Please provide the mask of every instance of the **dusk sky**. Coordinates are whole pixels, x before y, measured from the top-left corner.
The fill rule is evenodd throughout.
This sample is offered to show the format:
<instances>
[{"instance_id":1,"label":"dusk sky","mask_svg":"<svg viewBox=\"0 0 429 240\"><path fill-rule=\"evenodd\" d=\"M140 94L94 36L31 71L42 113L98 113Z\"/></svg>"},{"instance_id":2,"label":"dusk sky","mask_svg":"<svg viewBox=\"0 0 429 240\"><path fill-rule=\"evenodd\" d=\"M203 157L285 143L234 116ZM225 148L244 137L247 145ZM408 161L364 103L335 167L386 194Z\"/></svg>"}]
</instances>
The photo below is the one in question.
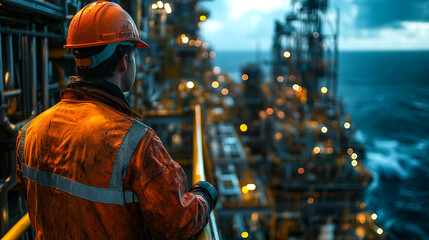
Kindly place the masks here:
<instances>
[{"instance_id":1,"label":"dusk sky","mask_svg":"<svg viewBox=\"0 0 429 240\"><path fill-rule=\"evenodd\" d=\"M340 50L429 50L429 0L329 0L330 12L335 13L335 9L340 9L340 33L339 46ZM271 49L274 26L274 20L283 20L289 10L291 0L215 0L205 2L201 5L210 12L209 19L201 25L201 34L214 50L267 50Z\"/></svg>"}]
</instances>

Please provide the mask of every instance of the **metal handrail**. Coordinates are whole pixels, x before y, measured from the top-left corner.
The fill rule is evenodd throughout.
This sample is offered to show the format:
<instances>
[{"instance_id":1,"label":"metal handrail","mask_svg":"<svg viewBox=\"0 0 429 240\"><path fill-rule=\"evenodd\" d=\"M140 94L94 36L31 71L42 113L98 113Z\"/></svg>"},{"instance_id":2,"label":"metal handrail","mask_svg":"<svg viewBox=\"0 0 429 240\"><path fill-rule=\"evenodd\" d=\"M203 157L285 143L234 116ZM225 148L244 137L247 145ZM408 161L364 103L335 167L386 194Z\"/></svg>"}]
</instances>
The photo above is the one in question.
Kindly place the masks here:
<instances>
[{"instance_id":1,"label":"metal handrail","mask_svg":"<svg viewBox=\"0 0 429 240\"><path fill-rule=\"evenodd\" d=\"M194 133L193 144L194 148L193 153L193 160L192 177L193 185L199 181L205 181L206 179L205 174L203 152L203 142L202 138L203 134L202 127L202 116L201 109L200 105L196 105L194 112ZM210 217L209 223L207 225L203 230L197 237L198 240L220 240L219 232L217 226L215 217L214 212L211 212Z\"/></svg>"},{"instance_id":2,"label":"metal handrail","mask_svg":"<svg viewBox=\"0 0 429 240\"><path fill-rule=\"evenodd\" d=\"M26 213L7 233L3 236L1 240L14 240L18 239L29 229L31 225L28 213Z\"/></svg>"}]
</instances>

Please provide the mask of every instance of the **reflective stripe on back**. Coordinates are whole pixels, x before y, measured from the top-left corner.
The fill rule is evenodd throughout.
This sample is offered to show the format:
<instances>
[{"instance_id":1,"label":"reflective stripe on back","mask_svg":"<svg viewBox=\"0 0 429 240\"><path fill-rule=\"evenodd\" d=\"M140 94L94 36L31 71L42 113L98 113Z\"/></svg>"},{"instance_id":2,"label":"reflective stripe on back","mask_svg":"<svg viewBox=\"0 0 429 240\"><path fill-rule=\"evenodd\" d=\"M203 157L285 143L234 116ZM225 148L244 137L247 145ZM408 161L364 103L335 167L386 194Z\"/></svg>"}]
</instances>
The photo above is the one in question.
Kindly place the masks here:
<instances>
[{"instance_id":1,"label":"reflective stripe on back","mask_svg":"<svg viewBox=\"0 0 429 240\"><path fill-rule=\"evenodd\" d=\"M122 205L126 203L138 202L137 196L131 191L123 191L123 181L131 158L138 144L147 132L148 127L142 123L135 121L125 135L121 143L116 156L109 185L109 188L104 188L92 186L80 183L60 175L51 172L39 170L31 167L25 164L23 159L24 153L25 134L29 123L25 125L21 133L19 152L22 164L21 166L23 177L37 184L54 188L80 198L95 202L110 204L115 204Z\"/></svg>"},{"instance_id":2,"label":"reflective stripe on back","mask_svg":"<svg viewBox=\"0 0 429 240\"><path fill-rule=\"evenodd\" d=\"M108 204L115 204L122 205L128 202L137 202L137 198L132 191L123 191L119 189L105 188L96 187L83 184L53 173L36 169L28 166L22 163L22 172L24 177L33 182L40 185L51 187L56 189L70 194L76 197L82 198L90 201L103 203Z\"/></svg>"}]
</instances>

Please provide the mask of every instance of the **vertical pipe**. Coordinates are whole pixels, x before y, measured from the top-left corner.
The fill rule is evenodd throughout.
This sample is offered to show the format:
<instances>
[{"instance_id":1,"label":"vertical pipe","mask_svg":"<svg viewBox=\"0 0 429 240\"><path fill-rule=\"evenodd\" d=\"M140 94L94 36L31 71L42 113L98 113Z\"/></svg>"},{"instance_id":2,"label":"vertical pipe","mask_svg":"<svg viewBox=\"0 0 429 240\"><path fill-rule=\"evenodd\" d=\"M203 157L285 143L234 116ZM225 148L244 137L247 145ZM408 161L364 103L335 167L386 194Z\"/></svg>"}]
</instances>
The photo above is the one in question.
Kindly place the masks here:
<instances>
[{"instance_id":1,"label":"vertical pipe","mask_svg":"<svg viewBox=\"0 0 429 240\"><path fill-rule=\"evenodd\" d=\"M5 88L8 89L6 88L12 89L14 85L14 70L13 60L14 62L13 55L12 34L7 34L6 45L7 56L8 62L8 69L9 77L8 75L8 79L7 83L5 78Z\"/></svg>"},{"instance_id":2,"label":"vertical pipe","mask_svg":"<svg viewBox=\"0 0 429 240\"><path fill-rule=\"evenodd\" d=\"M36 44L36 36L32 36L30 48L31 60L31 83L32 109L32 115L34 115L34 116L38 114L37 109L37 54L36 49L37 51ZM36 31L35 24L33 24L32 27L32 31L34 32Z\"/></svg>"},{"instance_id":3,"label":"vertical pipe","mask_svg":"<svg viewBox=\"0 0 429 240\"><path fill-rule=\"evenodd\" d=\"M3 105L5 101L3 93L4 91L4 86L3 86L5 79L4 80L3 65L3 54L2 39L2 35L0 32L0 110L1 108L0 115L0 120L2 123L5 116L5 111L3 107Z\"/></svg>"},{"instance_id":4,"label":"vertical pipe","mask_svg":"<svg viewBox=\"0 0 429 240\"><path fill-rule=\"evenodd\" d=\"M0 217L1 221L0 228L0 236L2 236L6 233L9 228L9 217L8 208L7 189L7 184L2 182L0 182Z\"/></svg>"},{"instance_id":5,"label":"vertical pipe","mask_svg":"<svg viewBox=\"0 0 429 240\"><path fill-rule=\"evenodd\" d=\"M32 100L28 99L32 96L29 96L28 91L30 86L29 77L28 66L29 68L28 53L28 35L22 35L21 38L22 61L22 67L21 65L22 71L22 76L21 80L22 80L21 88L22 92L21 95L23 103L23 108L24 118L26 118L30 113L29 109L30 101Z\"/></svg>"},{"instance_id":6,"label":"vertical pipe","mask_svg":"<svg viewBox=\"0 0 429 240\"><path fill-rule=\"evenodd\" d=\"M42 41L41 47L42 55L42 79L43 99L43 110L45 110L49 107L48 103L49 97L48 80L49 82L48 75L48 38L43 36ZM44 27L44 32L47 33L47 26Z\"/></svg>"}]
</instances>

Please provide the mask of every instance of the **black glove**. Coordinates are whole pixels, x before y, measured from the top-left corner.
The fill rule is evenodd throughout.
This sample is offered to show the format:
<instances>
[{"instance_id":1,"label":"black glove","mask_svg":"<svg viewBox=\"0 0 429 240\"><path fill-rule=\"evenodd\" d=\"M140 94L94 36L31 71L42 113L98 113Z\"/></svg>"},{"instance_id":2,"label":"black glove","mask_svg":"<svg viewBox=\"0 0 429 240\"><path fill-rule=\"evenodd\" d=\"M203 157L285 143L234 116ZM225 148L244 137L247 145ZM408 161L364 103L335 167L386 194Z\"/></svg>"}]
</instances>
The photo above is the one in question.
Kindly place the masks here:
<instances>
[{"instance_id":1,"label":"black glove","mask_svg":"<svg viewBox=\"0 0 429 240\"><path fill-rule=\"evenodd\" d=\"M218 196L216 189L208 182L204 181L200 181L191 187L190 192L192 192L194 194L202 196L206 201L208 204L210 208L210 211L212 211L217 201L217 194Z\"/></svg>"}]
</instances>

